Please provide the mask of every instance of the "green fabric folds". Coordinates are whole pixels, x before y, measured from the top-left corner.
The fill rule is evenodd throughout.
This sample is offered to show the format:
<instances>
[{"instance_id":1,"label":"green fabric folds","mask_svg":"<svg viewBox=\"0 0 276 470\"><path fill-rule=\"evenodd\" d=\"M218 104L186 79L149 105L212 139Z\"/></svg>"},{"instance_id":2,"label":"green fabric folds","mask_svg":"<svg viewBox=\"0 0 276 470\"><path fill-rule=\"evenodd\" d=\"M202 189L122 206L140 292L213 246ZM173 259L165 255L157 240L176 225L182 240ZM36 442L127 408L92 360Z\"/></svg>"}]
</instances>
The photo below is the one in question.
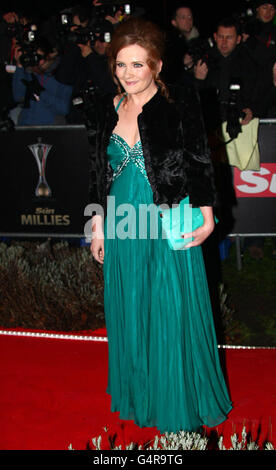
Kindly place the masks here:
<instances>
[{"instance_id":1,"label":"green fabric folds","mask_svg":"<svg viewBox=\"0 0 276 470\"><path fill-rule=\"evenodd\" d=\"M111 395L111 411L120 411L120 419L133 419L139 427L156 426L161 432L196 431L203 425L213 427L224 421L231 408L231 404L220 364L203 258L200 247L175 251L170 248L166 239L162 238L160 218L152 216L157 209L153 204L152 193L143 165L142 150L140 141L132 149L121 137L113 135L108 148L109 161L116 176L112 184L105 227L104 289L105 313L109 353L107 393ZM147 217L141 216L141 206L151 205L152 210L147 212ZM124 212L125 204L130 204L133 210Z\"/></svg>"}]
</instances>

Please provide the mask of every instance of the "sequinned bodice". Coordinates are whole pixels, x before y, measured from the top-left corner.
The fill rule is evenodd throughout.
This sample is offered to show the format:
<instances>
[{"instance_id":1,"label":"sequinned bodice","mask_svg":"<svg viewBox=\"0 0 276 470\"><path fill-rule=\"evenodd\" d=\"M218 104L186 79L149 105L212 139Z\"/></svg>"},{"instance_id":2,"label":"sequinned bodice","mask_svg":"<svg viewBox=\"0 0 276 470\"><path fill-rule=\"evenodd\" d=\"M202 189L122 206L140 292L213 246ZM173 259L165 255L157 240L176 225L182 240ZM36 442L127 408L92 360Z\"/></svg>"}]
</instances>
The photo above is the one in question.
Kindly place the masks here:
<instances>
[{"instance_id":1,"label":"sequinned bodice","mask_svg":"<svg viewBox=\"0 0 276 470\"><path fill-rule=\"evenodd\" d=\"M109 162L113 170L113 181L120 176L123 170L131 163L135 165L149 183L145 167L141 141L140 140L131 148L127 143L122 137L117 134L113 133L110 138L109 145L107 151Z\"/></svg>"}]
</instances>

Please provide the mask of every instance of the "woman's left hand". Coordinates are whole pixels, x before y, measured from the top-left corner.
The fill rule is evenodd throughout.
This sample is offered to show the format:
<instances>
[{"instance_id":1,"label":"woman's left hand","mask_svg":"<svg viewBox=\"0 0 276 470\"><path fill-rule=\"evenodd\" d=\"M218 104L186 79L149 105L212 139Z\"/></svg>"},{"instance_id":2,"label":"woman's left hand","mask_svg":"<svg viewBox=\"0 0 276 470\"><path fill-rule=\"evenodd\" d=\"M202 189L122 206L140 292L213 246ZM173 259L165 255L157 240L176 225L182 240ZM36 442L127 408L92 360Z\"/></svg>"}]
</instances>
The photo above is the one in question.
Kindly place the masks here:
<instances>
[{"instance_id":1,"label":"woman's left hand","mask_svg":"<svg viewBox=\"0 0 276 470\"><path fill-rule=\"evenodd\" d=\"M193 240L186 245L185 244L185 248L189 248L201 245L208 237L213 231L215 226L215 224L212 207L208 206L205 206L200 208L204 218L204 222L202 226L190 233L183 234L183 238L186 239L193 238Z\"/></svg>"},{"instance_id":2,"label":"woman's left hand","mask_svg":"<svg viewBox=\"0 0 276 470\"><path fill-rule=\"evenodd\" d=\"M205 224L194 231L193 232L184 234L183 237L185 239L193 238L193 240L186 245L185 245L184 249L193 247L201 245L208 237L213 231L214 229L214 225L216 224L212 223L214 224Z\"/></svg>"}]
</instances>

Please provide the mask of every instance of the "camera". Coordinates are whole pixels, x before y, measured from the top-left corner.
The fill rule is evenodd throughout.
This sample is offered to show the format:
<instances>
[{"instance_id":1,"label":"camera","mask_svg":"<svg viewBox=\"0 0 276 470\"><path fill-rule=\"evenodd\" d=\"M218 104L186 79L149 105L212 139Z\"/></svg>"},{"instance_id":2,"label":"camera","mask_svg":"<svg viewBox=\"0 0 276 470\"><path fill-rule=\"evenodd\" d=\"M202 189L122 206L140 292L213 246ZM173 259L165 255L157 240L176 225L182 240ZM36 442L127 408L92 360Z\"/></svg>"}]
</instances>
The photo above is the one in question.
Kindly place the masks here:
<instances>
[{"instance_id":1,"label":"camera","mask_svg":"<svg viewBox=\"0 0 276 470\"><path fill-rule=\"evenodd\" d=\"M79 106L86 107L90 108L91 100L93 103L93 99L95 95L97 89L94 85L93 87L92 81L88 80L85 87L82 89L81 93L72 100L73 106Z\"/></svg>"},{"instance_id":2,"label":"camera","mask_svg":"<svg viewBox=\"0 0 276 470\"><path fill-rule=\"evenodd\" d=\"M245 113L241 109L241 85L239 80L232 79L229 88L229 96L226 111L226 115L227 125L226 129L231 139L235 139L242 130L241 128L240 119L245 117Z\"/></svg>"},{"instance_id":3,"label":"camera","mask_svg":"<svg viewBox=\"0 0 276 470\"><path fill-rule=\"evenodd\" d=\"M38 65L39 61L44 57L38 54L37 53L37 48L38 32L36 24L31 24L23 25L19 22L15 22L15 23L7 25L7 34L11 37L16 39L16 43L20 48L22 54L19 59L21 65L25 68L34 66Z\"/></svg>"},{"instance_id":4,"label":"camera","mask_svg":"<svg viewBox=\"0 0 276 470\"><path fill-rule=\"evenodd\" d=\"M73 109L79 113L82 117L82 121L85 125L87 130L88 137L93 137L95 130L97 126L97 119L101 112L102 106L101 98L102 94L97 86L94 86L91 80L88 80L83 88L78 95L72 98Z\"/></svg>"},{"instance_id":5,"label":"camera","mask_svg":"<svg viewBox=\"0 0 276 470\"><path fill-rule=\"evenodd\" d=\"M29 67L33 67L39 64L40 60L45 57L42 55L37 53L38 43L37 45L38 38L39 40L36 29L31 29L26 32L23 40L18 43L20 47L22 54L19 59L21 65L25 68Z\"/></svg>"},{"instance_id":6,"label":"camera","mask_svg":"<svg viewBox=\"0 0 276 470\"><path fill-rule=\"evenodd\" d=\"M94 45L96 40L99 40L103 42L108 42L108 44L111 40L111 33L108 31L101 31L99 28L97 29L93 27L89 27L84 28L80 26L79 26L73 31L69 32L67 36L67 41L70 43L86 45L89 41L91 46L93 46Z\"/></svg>"},{"instance_id":7,"label":"camera","mask_svg":"<svg viewBox=\"0 0 276 470\"><path fill-rule=\"evenodd\" d=\"M214 41L210 38L203 39L199 38L195 38L190 41L189 46L186 53L192 57L192 65L185 65L183 70L187 71L191 70L196 63L200 60L201 60L206 63L209 67L213 65L214 60L209 54L211 50L214 46Z\"/></svg>"},{"instance_id":8,"label":"camera","mask_svg":"<svg viewBox=\"0 0 276 470\"><path fill-rule=\"evenodd\" d=\"M95 6L92 12L92 18L86 27L80 26L76 26L73 22L73 14L71 10L62 10L57 30L58 34L58 41L62 48L67 42L77 44L81 44L85 45L89 42L92 47L94 45L96 40L109 43L111 40L111 35L112 27L106 19L106 16L114 16L119 11L122 16L131 14L132 10L132 7L130 3L119 2L113 1L113 2L102 0L100 5Z\"/></svg>"},{"instance_id":9,"label":"camera","mask_svg":"<svg viewBox=\"0 0 276 470\"><path fill-rule=\"evenodd\" d=\"M113 2L107 1L102 1L100 5L96 5L95 8L95 17L98 19L103 19L107 16L114 16L119 10L121 14L122 15L130 15L132 12L133 8L131 4L131 3L118 2L114 1Z\"/></svg>"},{"instance_id":10,"label":"camera","mask_svg":"<svg viewBox=\"0 0 276 470\"><path fill-rule=\"evenodd\" d=\"M244 10L237 11L232 15L234 19L238 25L240 30L240 33L243 34L254 35L258 33L258 23L255 21L254 12L253 8L248 7L250 8L248 8Z\"/></svg>"},{"instance_id":11,"label":"camera","mask_svg":"<svg viewBox=\"0 0 276 470\"><path fill-rule=\"evenodd\" d=\"M25 69L29 67L33 67L38 65L40 61L44 58L44 55L37 53L37 47L36 43L32 43L34 44L23 44L21 47L22 54L19 59L20 63Z\"/></svg>"},{"instance_id":12,"label":"camera","mask_svg":"<svg viewBox=\"0 0 276 470\"><path fill-rule=\"evenodd\" d=\"M73 17L72 13L64 11L61 15L59 25L57 29L59 47L62 48L68 43L79 44L85 45L89 42L91 47L94 45L96 40L109 43L111 40L111 28L107 21L102 18L98 17L94 17L86 27L80 26L76 26L73 22Z\"/></svg>"},{"instance_id":13,"label":"camera","mask_svg":"<svg viewBox=\"0 0 276 470\"><path fill-rule=\"evenodd\" d=\"M37 26L34 24L28 24L24 25L19 22L16 22L11 24L7 24L6 31L7 36L11 37L16 39L17 43L20 44L26 42L31 42L35 41L37 34Z\"/></svg>"},{"instance_id":14,"label":"camera","mask_svg":"<svg viewBox=\"0 0 276 470\"><path fill-rule=\"evenodd\" d=\"M64 29L69 28L73 25L73 17L72 13L65 11L64 10L61 14L60 19L60 23L61 25Z\"/></svg>"}]
</instances>

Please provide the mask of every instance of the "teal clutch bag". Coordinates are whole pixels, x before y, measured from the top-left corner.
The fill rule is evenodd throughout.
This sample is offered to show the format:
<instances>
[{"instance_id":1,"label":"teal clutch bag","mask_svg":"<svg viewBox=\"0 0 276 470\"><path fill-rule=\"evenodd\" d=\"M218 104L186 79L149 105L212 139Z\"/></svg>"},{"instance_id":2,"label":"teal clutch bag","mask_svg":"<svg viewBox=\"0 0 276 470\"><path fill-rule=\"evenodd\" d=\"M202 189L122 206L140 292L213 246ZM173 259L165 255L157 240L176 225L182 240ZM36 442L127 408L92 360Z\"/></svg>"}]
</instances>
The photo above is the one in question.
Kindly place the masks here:
<instances>
[{"instance_id":1,"label":"teal clutch bag","mask_svg":"<svg viewBox=\"0 0 276 470\"><path fill-rule=\"evenodd\" d=\"M178 207L163 210L159 207L163 233L168 242L171 249L176 250L184 249L186 244L193 240L193 238L183 239L181 235L192 232L204 224L204 219L200 207L191 207L189 200L189 196L180 201Z\"/></svg>"}]
</instances>

